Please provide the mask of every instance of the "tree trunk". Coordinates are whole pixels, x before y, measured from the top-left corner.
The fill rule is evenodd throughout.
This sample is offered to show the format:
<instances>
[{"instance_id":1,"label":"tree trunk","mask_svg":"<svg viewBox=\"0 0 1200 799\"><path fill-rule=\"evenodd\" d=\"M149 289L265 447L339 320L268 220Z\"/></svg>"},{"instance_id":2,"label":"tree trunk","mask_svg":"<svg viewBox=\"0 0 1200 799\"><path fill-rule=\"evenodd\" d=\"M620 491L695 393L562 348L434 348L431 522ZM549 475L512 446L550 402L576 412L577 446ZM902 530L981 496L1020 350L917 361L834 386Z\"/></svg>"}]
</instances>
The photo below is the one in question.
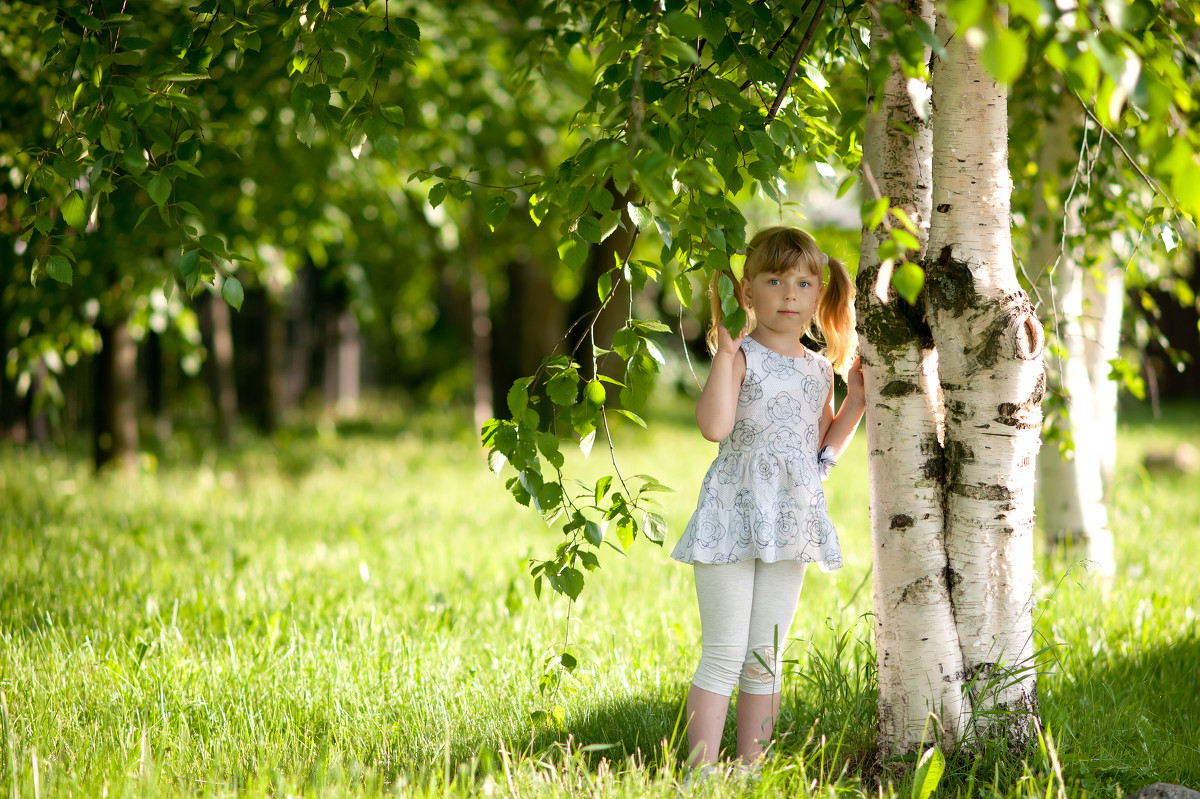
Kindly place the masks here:
<instances>
[{"instance_id":1,"label":"tree trunk","mask_svg":"<svg viewBox=\"0 0 1200 799\"><path fill-rule=\"evenodd\" d=\"M875 294L880 262L877 250L886 233L867 230L862 239L856 306L868 406L866 411L879 687L880 748L885 753L912 751L921 744L930 712L940 715L944 747L952 744L960 730L963 710L962 661L947 581L947 557L943 540L942 473L936 352L922 313L890 292L886 305ZM914 221L924 243L931 212L931 128L916 113L895 55L879 112L868 113L863 157L881 192ZM909 18L920 17L933 26L933 5L917 1L905 3ZM872 29L872 43L886 40L888 29L877 22ZM926 743L938 740L938 728L930 726Z\"/></svg>"},{"instance_id":2,"label":"tree trunk","mask_svg":"<svg viewBox=\"0 0 1200 799\"><path fill-rule=\"evenodd\" d=\"M1011 253L1010 218L1011 179L1007 167L1007 89L985 72L974 50L939 17L937 38L946 44L947 60L935 63L933 74L933 213L926 266L930 325L939 356L939 375L945 403L945 538L954 615L973 707L974 728L966 734L1005 738L1015 746L1030 741L1036 710L1032 625L1034 486L1045 386L1042 329L1032 304L1019 285Z\"/></svg>"},{"instance_id":3,"label":"tree trunk","mask_svg":"<svg viewBox=\"0 0 1200 799\"><path fill-rule=\"evenodd\" d=\"M473 413L476 430L480 430L492 415L493 407L493 393L491 381L491 369L492 325L490 317L490 299L488 291L487 279L473 266L470 273L471 332L472 336Z\"/></svg>"},{"instance_id":4,"label":"tree trunk","mask_svg":"<svg viewBox=\"0 0 1200 799\"><path fill-rule=\"evenodd\" d=\"M357 410L360 388L360 341L357 320L351 310L343 304L329 308L326 317L324 394L327 408L337 416L353 415Z\"/></svg>"},{"instance_id":5,"label":"tree trunk","mask_svg":"<svg viewBox=\"0 0 1200 799\"><path fill-rule=\"evenodd\" d=\"M1086 548L1086 555L1105 576L1114 573L1112 534L1108 529L1101 473L1100 448L1094 428L1094 402L1084 327L1084 273L1077 248L1069 242L1082 233L1079 214L1084 188L1075 186L1076 169L1067 169L1068 177L1063 178L1064 167L1077 164L1077 132L1083 113L1064 90L1062 100L1046 129L1039 164L1040 186L1035 193L1032 220L1037 227L1029 262L1037 273L1041 304L1039 314L1057 340L1059 354L1049 359L1047 366L1048 386L1062 400L1064 412L1059 424L1071 443L1070 449L1055 442L1040 451L1038 493L1042 524L1050 550L1078 544ZM1047 206L1046 196L1065 198L1059 207Z\"/></svg>"},{"instance_id":6,"label":"tree trunk","mask_svg":"<svg viewBox=\"0 0 1200 799\"><path fill-rule=\"evenodd\" d=\"M1098 456L1101 467L1101 474L1106 496L1110 495L1116 467L1118 383L1110 377L1112 361L1120 357L1120 343L1125 297L1125 271L1119 261L1113 262L1110 255L1110 261L1098 272L1089 270L1084 277L1085 308L1083 319L1083 335L1085 343L1087 366L1092 391L1094 439L1098 442Z\"/></svg>"},{"instance_id":7,"label":"tree trunk","mask_svg":"<svg viewBox=\"0 0 1200 799\"><path fill-rule=\"evenodd\" d=\"M172 430L171 418L167 408L166 367L161 334L152 330L147 333L142 357L144 381L146 392L146 407L153 421L154 429L154 436L160 444L164 443L170 438Z\"/></svg>"},{"instance_id":8,"label":"tree trunk","mask_svg":"<svg viewBox=\"0 0 1200 799\"><path fill-rule=\"evenodd\" d=\"M216 416L216 425L222 446L227 447L232 445L236 428L238 412L233 340L230 308L220 294L219 289L208 294L205 310L209 342L208 374L213 405Z\"/></svg>"},{"instance_id":9,"label":"tree trunk","mask_svg":"<svg viewBox=\"0 0 1200 799\"><path fill-rule=\"evenodd\" d=\"M137 348L131 337L126 319L121 318L110 323L97 325L103 347L96 357L94 374L95 382L94 461L97 470L114 463L128 473L133 471L138 444L138 430L135 397L137 376L136 364Z\"/></svg>"},{"instance_id":10,"label":"tree trunk","mask_svg":"<svg viewBox=\"0 0 1200 799\"><path fill-rule=\"evenodd\" d=\"M494 340L503 342L502 346L492 347L490 364L492 377L493 413L496 418L509 418L506 398L508 389L517 378L534 372L543 356L552 351L560 342L566 323L564 303L555 294L547 271L539 264L527 258L512 261L507 265L508 293L504 303L494 306Z\"/></svg>"}]
</instances>

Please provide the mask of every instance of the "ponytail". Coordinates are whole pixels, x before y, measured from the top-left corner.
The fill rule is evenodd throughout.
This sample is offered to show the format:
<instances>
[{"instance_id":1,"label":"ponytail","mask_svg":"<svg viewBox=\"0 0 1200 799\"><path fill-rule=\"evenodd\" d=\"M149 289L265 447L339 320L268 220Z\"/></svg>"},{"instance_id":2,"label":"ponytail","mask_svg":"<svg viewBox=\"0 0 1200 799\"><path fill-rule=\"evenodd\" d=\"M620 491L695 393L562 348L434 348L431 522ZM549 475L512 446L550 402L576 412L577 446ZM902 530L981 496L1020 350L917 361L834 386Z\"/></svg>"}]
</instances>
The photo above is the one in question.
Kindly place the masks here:
<instances>
[{"instance_id":1,"label":"ponytail","mask_svg":"<svg viewBox=\"0 0 1200 799\"><path fill-rule=\"evenodd\" d=\"M826 343L826 356L832 363L835 371L844 376L856 358L858 345L856 330L855 297L855 288L847 270L839 259L828 257L828 278L821 295L816 313L816 321Z\"/></svg>"},{"instance_id":2,"label":"ponytail","mask_svg":"<svg viewBox=\"0 0 1200 799\"><path fill-rule=\"evenodd\" d=\"M718 329L724 317L719 287L719 282L722 275L726 276L732 283L735 297L739 306L745 310L746 306L743 295L741 282L731 270L718 270L713 273L709 282L709 293L712 323L706 334L706 342L710 355L716 355L718 342Z\"/></svg>"}]
</instances>

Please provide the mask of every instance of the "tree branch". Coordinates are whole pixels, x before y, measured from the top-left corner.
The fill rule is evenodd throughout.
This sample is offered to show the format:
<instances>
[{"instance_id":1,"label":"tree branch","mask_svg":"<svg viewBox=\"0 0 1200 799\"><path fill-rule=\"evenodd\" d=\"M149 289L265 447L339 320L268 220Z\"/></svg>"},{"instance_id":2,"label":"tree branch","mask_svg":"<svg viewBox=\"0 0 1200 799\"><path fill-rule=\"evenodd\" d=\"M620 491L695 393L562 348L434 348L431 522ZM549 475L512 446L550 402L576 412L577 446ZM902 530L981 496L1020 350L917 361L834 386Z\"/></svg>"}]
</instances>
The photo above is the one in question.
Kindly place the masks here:
<instances>
[{"instance_id":1,"label":"tree branch","mask_svg":"<svg viewBox=\"0 0 1200 799\"><path fill-rule=\"evenodd\" d=\"M820 0L811 20L805 35L794 56L783 84L779 90L767 118L768 123L774 119L787 91L794 80L800 60L806 51L814 35L816 27L822 16L827 4L828 0Z\"/></svg>"}]
</instances>

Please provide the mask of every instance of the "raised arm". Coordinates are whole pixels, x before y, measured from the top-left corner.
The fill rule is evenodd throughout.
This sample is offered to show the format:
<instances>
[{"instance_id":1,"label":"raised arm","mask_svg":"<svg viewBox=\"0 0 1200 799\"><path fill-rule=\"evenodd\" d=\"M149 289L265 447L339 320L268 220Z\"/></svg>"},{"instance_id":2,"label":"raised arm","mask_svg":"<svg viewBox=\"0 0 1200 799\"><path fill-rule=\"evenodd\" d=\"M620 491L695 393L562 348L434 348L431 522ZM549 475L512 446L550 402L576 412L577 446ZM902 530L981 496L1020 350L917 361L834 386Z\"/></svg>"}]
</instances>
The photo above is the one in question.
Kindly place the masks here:
<instances>
[{"instance_id":1,"label":"raised arm","mask_svg":"<svg viewBox=\"0 0 1200 799\"><path fill-rule=\"evenodd\" d=\"M738 397L746 372L746 360L740 345L744 337L744 333L735 340L721 326L718 332L718 346L709 375L696 406L695 417L702 435L709 441L720 442L728 436L734 426Z\"/></svg>"},{"instance_id":2,"label":"raised arm","mask_svg":"<svg viewBox=\"0 0 1200 799\"><path fill-rule=\"evenodd\" d=\"M834 451L834 458L840 457L849 444L865 411L864 381L860 362L857 358L847 374L848 393L835 415L834 408L834 392L832 383L824 412L821 421L821 439L818 449L831 445Z\"/></svg>"}]
</instances>

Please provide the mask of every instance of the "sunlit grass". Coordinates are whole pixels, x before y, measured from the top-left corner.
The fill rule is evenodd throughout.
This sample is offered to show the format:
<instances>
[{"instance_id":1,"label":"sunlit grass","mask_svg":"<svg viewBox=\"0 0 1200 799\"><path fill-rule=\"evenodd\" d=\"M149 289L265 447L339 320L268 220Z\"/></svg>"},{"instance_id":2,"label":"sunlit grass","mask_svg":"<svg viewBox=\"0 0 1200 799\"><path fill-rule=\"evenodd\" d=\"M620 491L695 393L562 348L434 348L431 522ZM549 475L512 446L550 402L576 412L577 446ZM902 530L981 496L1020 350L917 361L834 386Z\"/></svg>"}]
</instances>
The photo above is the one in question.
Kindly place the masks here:
<instances>
[{"instance_id":1,"label":"sunlit grass","mask_svg":"<svg viewBox=\"0 0 1200 799\"><path fill-rule=\"evenodd\" d=\"M393 790L419 794L673 795L677 792L680 706L700 647L691 571L670 561L664 549L640 539L626 557L607 547L577 606L535 598L522 564L529 555L549 556L559 539L532 512L515 505L485 464L464 417L421 415L379 424L301 425L223 456L201 449L180 463L146 464L138 479L93 478L85 460L12 448L0 450L0 686L5 709L1 769L4 795L53 795L195 795L370 794ZM1189 565L1200 555L1200 483L1195 476L1148 476L1137 468L1142 452L1156 441L1197 440L1200 429L1193 405L1156 424L1140 421L1126 430L1113 514L1120 574L1109 584L1066 562L1042 562L1038 629L1042 644L1055 644L1040 682L1042 709L1069 792L1111 796L1156 780L1200 784L1200 650ZM813 780L837 791L873 796L874 693L865 443L860 435L827 486L847 565L832 575L810 570L794 628L777 757L751 791L762 796L812 790ZM623 474L651 473L677 490L661 498L675 536L694 505L697 485L715 450L690 427L686 405L668 404L650 435L629 424L617 430ZM941 790L958 795L1043 796L1058 783L1049 753L1032 752L1025 764L955 759ZM539 691L539 680L567 640L580 663L556 697ZM574 455L571 467L592 475L609 455L599 443L586 463ZM529 714L558 704L566 711L561 724L535 725Z\"/></svg>"}]
</instances>

